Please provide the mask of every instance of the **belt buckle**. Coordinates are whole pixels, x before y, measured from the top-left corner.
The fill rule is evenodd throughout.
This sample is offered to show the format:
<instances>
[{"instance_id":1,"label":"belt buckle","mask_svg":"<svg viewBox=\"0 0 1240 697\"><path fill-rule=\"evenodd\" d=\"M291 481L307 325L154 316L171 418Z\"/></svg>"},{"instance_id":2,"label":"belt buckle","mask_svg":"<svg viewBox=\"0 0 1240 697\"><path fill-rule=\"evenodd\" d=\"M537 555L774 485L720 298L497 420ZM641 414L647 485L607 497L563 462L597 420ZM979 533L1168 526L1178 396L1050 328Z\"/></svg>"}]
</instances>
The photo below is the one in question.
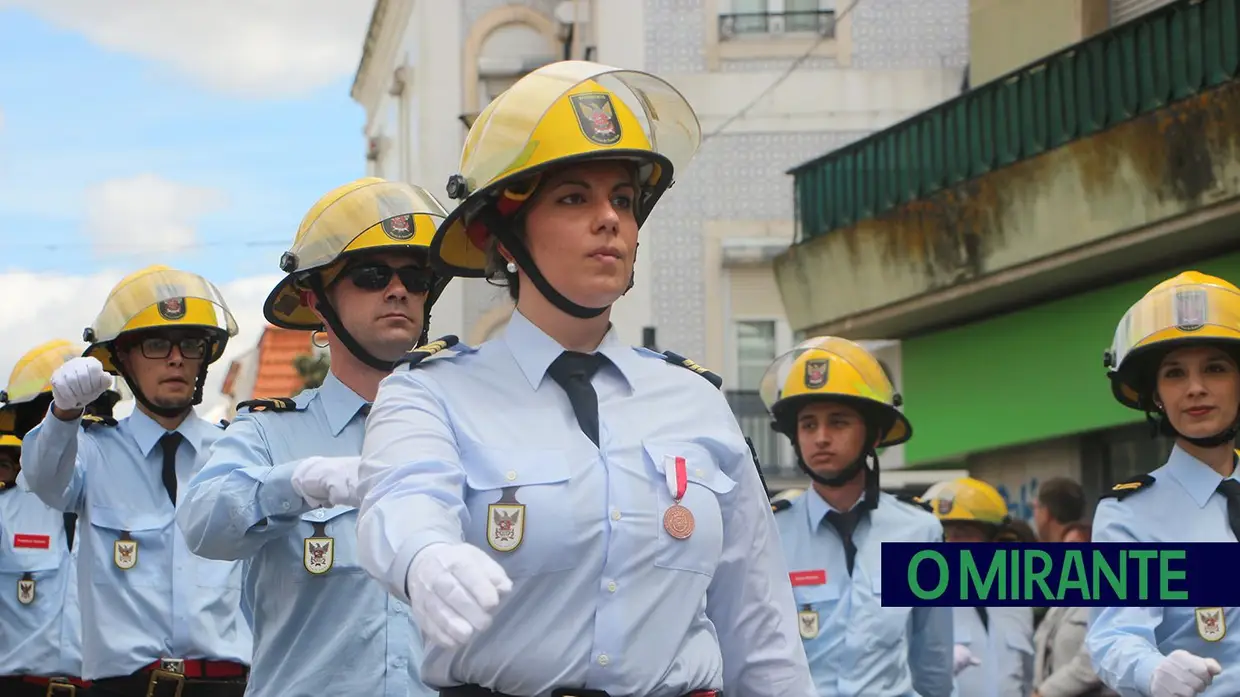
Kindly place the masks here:
<instances>
[{"instance_id":1,"label":"belt buckle","mask_svg":"<svg viewBox=\"0 0 1240 697\"><path fill-rule=\"evenodd\" d=\"M157 687L161 681L175 683L173 697L181 697L185 684L184 667L185 659L167 658L160 658L159 667L151 672L146 697L154 697Z\"/></svg>"},{"instance_id":2,"label":"belt buckle","mask_svg":"<svg viewBox=\"0 0 1240 697\"><path fill-rule=\"evenodd\" d=\"M76 697L76 686L72 684L65 677L51 677L49 681L44 697L54 697L58 694L68 695L68 697Z\"/></svg>"}]
</instances>

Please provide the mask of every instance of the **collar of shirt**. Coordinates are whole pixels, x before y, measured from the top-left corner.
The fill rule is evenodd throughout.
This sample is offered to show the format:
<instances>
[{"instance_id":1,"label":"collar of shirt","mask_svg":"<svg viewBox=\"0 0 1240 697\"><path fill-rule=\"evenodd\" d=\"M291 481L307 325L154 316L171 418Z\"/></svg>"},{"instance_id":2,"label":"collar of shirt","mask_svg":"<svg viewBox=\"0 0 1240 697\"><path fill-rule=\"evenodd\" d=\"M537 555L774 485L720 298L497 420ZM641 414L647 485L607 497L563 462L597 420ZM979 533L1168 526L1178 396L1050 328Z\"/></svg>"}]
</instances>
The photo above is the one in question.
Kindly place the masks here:
<instances>
[{"instance_id":1,"label":"collar of shirt","mask_svg":"<svg viewBox=\"0 0 1240 697\"><path fill-rule=\"evenodd\" d=\"M811 532L815 532L819 527L827 514L836 509L823 499L816 489L810 486L802 496L806 499L807 522ZM853 510L865 500L864 491L861 496L854 505Z\"/></svg>"},{"instance_id":2,"label":"collar of shirt","mask_svg":"<svg viewBox=\"0 0 1240 697\"><path fill-rule=\"evenodd\" d=\"M131 436L144 456L148 456L161 439L168 431L140 409L134 409L124 421L128 426ZM202 452L201 444L207 429L216 428L200 418L194 410L190 413L175 430L181 434L186 442L198 453Z\"/></svg>"},{"instance_id":3,"label":"collar of shirt","mask_svg":"<svg viewBox=\"0 0 1240 697\"><path fill-rule=\"evenodd\" d=\"M566 349L527 319L518 311L514 310L501 339L533 389L537 390L546 374L548 367ZM614 327L609 327L597 351L609 359L631 391L637 371L639 357L633 348L621 342Z\"/></svg>"},{"instance_id":4,"label":"collar of shirt","mask_svg":"<svg viewBox=\"0 0 1240 697\"><path fill-rule=\"evenodd\" d=\"M1212 468L1180 448L1177 444L1173 449L1166 465L1166 470L1170 476L1178 482L1200 508L1204 508L1224 478ZM1234 472L1230 478L1236 478Z\"/></svg>"},{"instance_id":5,"label":"collar of shirt","mask_svg":"<svg viewBox=\"0 0 1240 697\"><path fill-rule=\"evenodd\" d=\"M364 399L350 388L342 383L330 370L317 392L317 397L321 403L333 436L338 436L348 424L367 403Z\"/></svg>"}]
</instances>

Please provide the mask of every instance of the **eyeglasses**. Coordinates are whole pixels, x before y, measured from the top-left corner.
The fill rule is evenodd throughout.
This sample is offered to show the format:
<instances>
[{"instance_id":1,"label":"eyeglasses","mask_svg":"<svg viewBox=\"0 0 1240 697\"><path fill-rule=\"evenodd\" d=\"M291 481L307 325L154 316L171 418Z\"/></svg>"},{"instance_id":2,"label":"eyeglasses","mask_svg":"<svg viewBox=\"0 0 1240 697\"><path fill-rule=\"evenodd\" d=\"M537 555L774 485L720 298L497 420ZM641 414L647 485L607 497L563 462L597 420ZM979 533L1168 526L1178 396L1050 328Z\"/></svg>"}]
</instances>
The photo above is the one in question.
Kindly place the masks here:
<instances>
[{"instance_id":1,"label":"eyeglasses","mask_svg":"<svg viewBox=\"0 0 1240 697\"><path fill-rule=\"evenodd\" d=\"M414 294L422 294L430 292L435 277L433 272L429 269L417 266L407 266L396 268L381 264L363 264L346 269L344 275L359 289L372 292L384 290L390 283L393 275L397 276L408 291Z\"/></svg>"},{"instance_id":2,"label":"eyeglasses","mask_svg":"<svg viewBox=\"0 0 1240 697\"><path fill-rule=\"evenodd\" d=\"M160 336L144 337L139 344L142 355L148 359L167 359L171 354L172 348L175 344L184 359L201 359L205 356L208 342L204 337L182 337L174 339Z\"/></svg>"}]
</instances>

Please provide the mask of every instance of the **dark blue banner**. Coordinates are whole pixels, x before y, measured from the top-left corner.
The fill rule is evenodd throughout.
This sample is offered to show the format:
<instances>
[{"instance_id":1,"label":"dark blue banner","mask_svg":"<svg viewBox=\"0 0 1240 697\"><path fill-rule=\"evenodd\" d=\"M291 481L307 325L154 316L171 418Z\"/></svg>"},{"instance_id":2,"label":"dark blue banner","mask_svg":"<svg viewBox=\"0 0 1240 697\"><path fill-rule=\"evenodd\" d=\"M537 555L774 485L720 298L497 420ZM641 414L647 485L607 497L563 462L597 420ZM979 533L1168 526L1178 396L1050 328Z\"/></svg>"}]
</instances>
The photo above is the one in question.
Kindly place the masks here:
<instances>
[{"instance_id":1,"label":"dark blue banner","mask_svg":"<svg viewBox=\"0 0 1240 697\"><path fill-rule=\"evenodd\" d=\"M884 542L881 546L883 605L893 607L926 606L1072 606L1165 606L1212 607L1240 606L1240 546L1235 543L1139 544L1100 543L1088 544L981 544Z\"/></svg>"}]
</instances>

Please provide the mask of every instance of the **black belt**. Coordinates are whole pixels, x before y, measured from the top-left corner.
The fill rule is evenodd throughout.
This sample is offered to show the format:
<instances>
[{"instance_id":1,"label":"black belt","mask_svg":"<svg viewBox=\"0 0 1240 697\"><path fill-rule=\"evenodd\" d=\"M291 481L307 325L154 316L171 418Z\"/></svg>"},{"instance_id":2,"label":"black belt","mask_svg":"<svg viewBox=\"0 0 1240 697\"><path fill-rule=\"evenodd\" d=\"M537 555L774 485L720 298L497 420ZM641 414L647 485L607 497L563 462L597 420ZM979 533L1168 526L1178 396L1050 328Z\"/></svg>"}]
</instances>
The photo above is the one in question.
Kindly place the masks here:
<instances>
[{"instance_id":1,"label":"black belt","mask_svg":"<svg viewBox=\"0 0 1240 697\"><path fill-rule=\"evenodd\" d=\"M496 692L477 685L466 685L442 689L439 693L440 697L517 697L504 693ZM556 688L550 693L550 697L612 697L608 692L582 688ZM684 697L723 697L723 692L718 690L697 690L686 694Z\"/></svg>"}]
</instances>

